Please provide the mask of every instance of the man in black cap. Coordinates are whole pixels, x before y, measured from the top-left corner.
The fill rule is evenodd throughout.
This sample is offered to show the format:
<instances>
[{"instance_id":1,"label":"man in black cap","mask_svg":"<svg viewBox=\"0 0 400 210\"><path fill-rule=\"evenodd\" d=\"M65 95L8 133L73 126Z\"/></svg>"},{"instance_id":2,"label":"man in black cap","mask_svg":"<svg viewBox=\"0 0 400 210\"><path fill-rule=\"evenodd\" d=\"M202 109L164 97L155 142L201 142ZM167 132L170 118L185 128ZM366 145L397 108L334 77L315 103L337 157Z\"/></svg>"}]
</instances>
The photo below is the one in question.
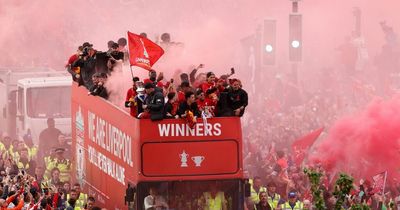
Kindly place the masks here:
<instances>
[{"instance_id":1,"label":"man in black cap","mask_svg":"<svg viewBox=\"0 0 400 210\"><path fill-rule=\"evenodd\" d=\"M147 112L148 112L150 116L148 117L152 120L161 120L163 119L164 101L164 97L162 93L163 92L155 91L155 87L154 84L150 83L145 83L144 87L147 96L145 100L145 104L142 106L146 113Z\"/></svg>"}]
</instances>

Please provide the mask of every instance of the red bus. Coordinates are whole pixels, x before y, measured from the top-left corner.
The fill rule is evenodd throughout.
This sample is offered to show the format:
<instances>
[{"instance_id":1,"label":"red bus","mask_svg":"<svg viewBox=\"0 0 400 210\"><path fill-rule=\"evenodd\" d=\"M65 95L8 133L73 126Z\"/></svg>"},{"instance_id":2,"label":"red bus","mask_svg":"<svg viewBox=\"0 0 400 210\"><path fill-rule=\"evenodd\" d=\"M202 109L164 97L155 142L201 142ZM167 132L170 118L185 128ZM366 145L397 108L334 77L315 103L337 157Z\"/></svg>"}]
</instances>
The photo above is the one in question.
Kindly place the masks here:
<instances>
[{"instance_id":1,"label":"red bus","mask_svg":"<svg viewBox=\"0 0 400 210\"><path fill-rule=\"evenodd\" d=\"M204 122L200 119L193 129L189 128L183 119L172 119L153 122L149 120L132 118L126 111L120 109L104 99L86 94L88 89L72 84L72 133L74 157L74 164L73 179L81 184L87 193L95 197L97 205L111 209L144 209L144 200L149 194L150 188L156 189L158 195L163 197L168 205L168 209L203 209L204 201L204 192L208 192L211 188L215 188L224 194L227 210L241 210L244 206L244 187L242 153L242 136L240 118L233 117L227 118L212 118Z\"/></svg>"}]
</instances>

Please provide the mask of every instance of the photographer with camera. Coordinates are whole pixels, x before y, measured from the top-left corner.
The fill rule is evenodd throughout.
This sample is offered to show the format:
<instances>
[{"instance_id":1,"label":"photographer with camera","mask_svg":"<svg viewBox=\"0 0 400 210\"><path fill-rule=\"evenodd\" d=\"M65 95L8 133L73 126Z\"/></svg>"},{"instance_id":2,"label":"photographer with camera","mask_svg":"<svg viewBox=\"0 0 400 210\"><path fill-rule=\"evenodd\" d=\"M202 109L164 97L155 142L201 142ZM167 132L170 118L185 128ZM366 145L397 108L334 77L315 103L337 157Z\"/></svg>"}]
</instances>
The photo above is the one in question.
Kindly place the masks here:
<instances>
[{"instance_id":1,"label":"photographer with camera","mask_svg":"<svg viewBox=\"0 0 400 210\"><path fill-rule=\"evenodd\" d=\"M109 94L105 86L104 85L107 78L107 74L105 73L95 73L92 77L93 85L89 90L89 95L99 96L105 99L108 99Z\"/></svg>"},{"instance_id":2,"label":"photographer with camera","mask_svg":"<svg viewBox=\"0 0 400 210\"><path fill-rule=\"evenodd\" d=\"M93 49L93 45L88 42L86 42L82 44L83 49L81 54L79 55L79 59L78 59L72 64L72 68L79 68L80 70L80 75L82 82L82 83L85 87L89 89L93 84L92 80L92 76L96 71L95 67L96 65L96 59L95 54L96 56L96 50Z\"/></svg>"},{"instance_id":3,"label":"photographer with camera","mask_svg":"<svg viewBox=\"0 0 400 210\"><path fill-rule=\"evenodd\" d=\"M111 43L111 45L108 51L104 52L96 52L96 57L95 55L96 60L95 67L96 71L100 73L105 73L108 75L112 74L113 69L116 65L120 63L122 66L123 53L118 51L118 44L116 43Z\"/></svg>"}]
</instances>

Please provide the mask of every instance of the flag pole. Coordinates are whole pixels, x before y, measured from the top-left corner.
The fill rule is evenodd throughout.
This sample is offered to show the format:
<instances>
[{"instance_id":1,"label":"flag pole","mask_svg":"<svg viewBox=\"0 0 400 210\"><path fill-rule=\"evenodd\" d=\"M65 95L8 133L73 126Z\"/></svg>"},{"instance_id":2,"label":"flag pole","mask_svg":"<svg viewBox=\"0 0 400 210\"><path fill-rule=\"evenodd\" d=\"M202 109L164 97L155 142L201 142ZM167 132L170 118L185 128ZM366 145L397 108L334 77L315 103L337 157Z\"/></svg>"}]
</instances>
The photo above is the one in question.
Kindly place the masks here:
<instances>
[{"instance_id":1,"label":"flag pole","mask_svg":"<svg viewBox=\"0 0 400 210\"><path fill-rule=\"evenodd\" d=\"M387 169L385 172L384 182L383 185L382 194L385 198L385 188L387 177Z\"/></svg>"},{"instance_id":2,"label":"flag pole","mask_svg":"<svg viewBox=\"0 0 400 210\"><path fill-rule=\"evenodd\" d=\"M131 75L132 78L131 78L133 82L134 75L133 74L132 65L130 63L130 57L128 63L129 61L129 63ZM129 36L128 35L129 31L127 31L127 37L128 43L128 47L127 51L128 49L128 54L130 54L130 50L129 52L130 49L129 44Z\"/></svg>"},{"instance_id":3,"label":"flag pole","mask_svg":"<svg viewBox=\"0 0 400 210\"><path fill-rule=\"evenodd\" d=\"M130 64L130 70L132 79L132 81L134 77L132 67Z\"/></svg>"}]
</instances>

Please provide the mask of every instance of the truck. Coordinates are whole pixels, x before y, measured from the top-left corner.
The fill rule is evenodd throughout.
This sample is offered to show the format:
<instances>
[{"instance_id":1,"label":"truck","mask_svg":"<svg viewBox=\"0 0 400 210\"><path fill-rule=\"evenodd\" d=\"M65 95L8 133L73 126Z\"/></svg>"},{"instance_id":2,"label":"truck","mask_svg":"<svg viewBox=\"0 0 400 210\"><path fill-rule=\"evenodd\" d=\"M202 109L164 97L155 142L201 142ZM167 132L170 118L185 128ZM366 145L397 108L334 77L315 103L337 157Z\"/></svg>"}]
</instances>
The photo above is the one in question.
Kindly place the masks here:
<instances>
[{"instance_id":1,"label":"truck","mask_svg":"<svg viewBox=\"0 0 400 210\"><path fill-rule=\"evenodd\" d=\"M14 139L21 139L25 134L29 134L37 145L40 132L47 127L47 118L54 118L56 123L56 128L60 129L66 136L70 136L71 131L70 122L70 97L72 78L66 73L47 68L0 68L0 130L6 133Z\"/></svg>"},{"instance_id":2,"label":"truck","mask_svg":"<svg viewBox=\"0 0 400 210\"><path fill-rule=\"evenodd\" d=\"M240 117L232 117L210 118L205 120L199 119L192 129L183 119L166 119L159 121L152 121L148 119L138 119L103 98L88 95L86 89L73 83L71 93L73 166L72 177L74 182L80 183L86 193L94 197L97 205L111 209L131 209L144 210L144 199L149 195L150 189L155 189L159 195L163 196L170 209L197 209L204 204L204 193L217 189L219 192L223 192L228 210L244 210L245 193L249 188L243 173L242 148L242 134Z\"/></svg>"}]
</instances>

